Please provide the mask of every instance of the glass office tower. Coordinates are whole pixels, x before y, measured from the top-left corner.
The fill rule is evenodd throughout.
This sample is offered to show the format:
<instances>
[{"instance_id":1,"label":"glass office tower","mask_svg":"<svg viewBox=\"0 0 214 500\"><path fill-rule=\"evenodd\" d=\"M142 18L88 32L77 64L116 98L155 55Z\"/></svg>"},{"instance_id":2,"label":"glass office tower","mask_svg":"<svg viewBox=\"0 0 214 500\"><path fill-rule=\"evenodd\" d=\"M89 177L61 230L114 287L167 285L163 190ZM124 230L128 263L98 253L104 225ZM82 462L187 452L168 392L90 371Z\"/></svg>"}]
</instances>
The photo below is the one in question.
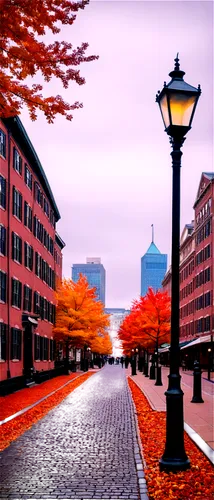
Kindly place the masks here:
<instances>
[{"instance_id":1,"label":"glass office tower","mask_svg":"<svg viewBox=\"0 0 214 500\"><path fill-rule=\"evenodd\" d=\"M103 265L100 258L87 258L85 264L73 264L72 269L72 280L77 283L80 273L86 277L91 288L96 287L97 300L102 301L105 307L105 277L106 273Z\"/></svg>"},{"instance_id":2,"label":"glass office tower","mask_svg":"<svg viewBox=\"0 0 214 500\"><path fill-rule=\"evenodd\" d=\"M149 287L156 291L162 287L162 281L165 275L167 268L167 254L161 254L159 250L153 241L146 253L141 259L141 296L145 296Z\"/></svg>"}]
</instances>

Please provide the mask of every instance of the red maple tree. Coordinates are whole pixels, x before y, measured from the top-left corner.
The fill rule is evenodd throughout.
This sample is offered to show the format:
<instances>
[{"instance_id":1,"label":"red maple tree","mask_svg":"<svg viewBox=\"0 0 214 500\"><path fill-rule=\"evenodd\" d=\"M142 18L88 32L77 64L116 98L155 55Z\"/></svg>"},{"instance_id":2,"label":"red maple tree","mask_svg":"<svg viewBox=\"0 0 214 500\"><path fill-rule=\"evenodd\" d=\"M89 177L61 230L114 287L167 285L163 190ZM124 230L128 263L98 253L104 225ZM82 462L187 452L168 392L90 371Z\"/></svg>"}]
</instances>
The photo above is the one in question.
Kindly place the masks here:
<instances>
[{"instance_id":1,"label":"red maple tree","mask_svg":"<svg viewBox=\"0 0 214 500\"><path fill-rule=\"evenodd\" d=\"M74 81L81 86L86 80L81 76L78 67L82 62L88 62L98 58L98 56L85 56L88 47L88 43L82 43L80 47L74 48L71 43L56 40L52 44L41 40L49 31L54 35L60 34L61 25L71 25L75 22L77 12L88 4L89 0L74 1L70 0L0 0L0 117L5 118L20 114L23 104L27 105L31 119L36 120L38 109L43 112L48 122L52 123L57 114L64 115L68 120L72 119L72 111L83 106L77 101L72 104L66 103L60 95L46 97L42 96L43 86L34 80L37 74L41 73L45 82L50 82L52 76L60 80L64 88L68 87L70 81ZM30 76L34 81L30 86Z\"/></svg>"}]
</instances>

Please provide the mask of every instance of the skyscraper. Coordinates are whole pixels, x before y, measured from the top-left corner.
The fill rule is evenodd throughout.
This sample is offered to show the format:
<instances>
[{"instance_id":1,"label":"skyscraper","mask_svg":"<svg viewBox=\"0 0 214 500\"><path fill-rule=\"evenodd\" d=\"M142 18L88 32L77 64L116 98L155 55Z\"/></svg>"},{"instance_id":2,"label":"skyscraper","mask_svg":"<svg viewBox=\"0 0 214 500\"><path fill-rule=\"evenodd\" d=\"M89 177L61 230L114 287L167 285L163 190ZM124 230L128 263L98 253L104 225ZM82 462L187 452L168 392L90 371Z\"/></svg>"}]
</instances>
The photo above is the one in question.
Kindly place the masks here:
<instances>
[{"instance_id":1,"label":"skyscraper","mask_svg":"<svg viewBox=\"0 0 214 500\"><path fill-rule=\"evenodd\" d=\"M77 283L80 273L86 277L91 288L96 287L97 300L101 300L105 306L105 273L106 275L105 269L103 265L100 258L87 258L85 264L73 264L72 269L72 280Z\"/></svg>"},{"instance_id":2,"label":"skyscraper","mask_svg":"<svg viewBox=\"0 0 214 500\"><path fill-rule=\"evenodd\" d=\"M162 286L162 281L166 272L167 266L167 254L161 254L159 250L152 239L152 241L145 255L141 259L141 296L145 296L149 287L153 287L153 290L159 290Z\"/></svg>"}]
</instances>

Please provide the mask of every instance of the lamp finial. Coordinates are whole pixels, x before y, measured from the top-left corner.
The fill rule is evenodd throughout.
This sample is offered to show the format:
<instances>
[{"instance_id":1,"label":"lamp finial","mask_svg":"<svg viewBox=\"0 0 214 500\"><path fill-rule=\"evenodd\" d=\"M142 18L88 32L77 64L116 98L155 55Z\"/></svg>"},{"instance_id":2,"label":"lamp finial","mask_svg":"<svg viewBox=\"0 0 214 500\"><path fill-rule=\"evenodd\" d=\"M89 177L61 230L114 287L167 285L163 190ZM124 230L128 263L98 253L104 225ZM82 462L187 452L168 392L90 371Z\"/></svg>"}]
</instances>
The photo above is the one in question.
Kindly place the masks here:
<instances>
[{"instance_id":1,"label":"lamp finial","mask_svg":"<svg viewBox=\"0 0 214 500\"><path fill-rule=\"evenodd\" d=\"M175 59L174 58L175 64L174 70L176 70L176 71L180 69L179 57L179 53L177 53L177 55Z\"/></svg>"}]
</instances>

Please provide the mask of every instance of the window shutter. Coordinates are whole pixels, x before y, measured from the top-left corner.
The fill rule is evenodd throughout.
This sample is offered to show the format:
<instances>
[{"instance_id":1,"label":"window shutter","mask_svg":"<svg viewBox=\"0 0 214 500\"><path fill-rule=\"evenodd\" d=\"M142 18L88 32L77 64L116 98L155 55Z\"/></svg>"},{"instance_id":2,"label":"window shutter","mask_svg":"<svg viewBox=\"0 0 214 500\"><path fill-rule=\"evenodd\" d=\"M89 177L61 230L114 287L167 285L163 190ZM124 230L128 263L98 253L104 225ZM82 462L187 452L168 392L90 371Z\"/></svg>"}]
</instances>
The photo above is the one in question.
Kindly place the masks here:
<instances>
[{"instance_id":1,"label":"window shutter","mask_svg":"<svg viewBox=\"0 0 214 500\"><path fill-rule=\"evenodd\" d=\"M31 247L31 259L30 266L31 272L33 269L33 253L34 255L33 247Z\"/></svg>"},{"instance_id":2,"label":"window shutter","mask_svg":"<svg viewBox=\"0 0 214 500\"><path fill-rule=\"evenodd\" d=\"M48 323L50 320L50 304L48 300L47 302L47 317Z\"/></svg>"},{"instance_id":3,"label":"window shutter","mask_svg":"<svg viewBox=\"0 0 214 500\"><path fill-rule=\"evenodd\" d=\"M40 360L43 361L44 357L44 337L41 337L40 335Z\"/></svg>"},{"instance_id":4,"label":"window shutter","mask_svg":"<svg viewBox=\"0 0 214 500\"><path fill-rule=\"evenodd\" d=\"M47 339L47 360L51 359L50 358L50 341L51 340Z\"/></svg>"},{"instance_id":5,"label":"window shutter","mask_svg":"<svg viewBox=\"0 0 214 500\"><path fill-rule=\"evenodd\" d=\"M18 330L18 359L21 360L22 358L22 331L20 330Z\"/></svg>"},{"instance_id":6,"label":"window shutter","mask_svg":"<svg viewBox=\"0 0 214 500\"><path fill-rule=\"evenodd\" d=\"M29 292L29 306L28 311L31 312L32 306L32 290L30 287Z\"/></svg>"},{"instance_id":7,"label":"window shutter","mask_svg":"<svg viewBox=\"0 0 214 500\"><path fill-rule=\"evenodd\" d=\"M12 258L14 261L14 232L12 232Z\"/></svg>"},{"instance_id":8,"label":"window shutter","mask_svg":"<svg viewBox=\"0 0 214 500\"><path fill-rule=\"evenodd\" d=\"M55 326L56 318L56 307L53 303L52 307L53 309L52 308L53 314L53 323Z\"/></svg>"},{"instance_id":9,"label":"window shutter","mask_svg":"<svg viewBox=\"0 0 214 500\"><path fill-rule=\"evenodd\" d=\"M33 233L35 237L36 235L36 216L34 216L33 221Z\"/></svg>"},{"instance_id":10,"label":"window shutter","mask_svg":"<svg viewBox=\"0 0 214 500\"><path fill-rule=\"evenodd\" d=\"M24 224L26 227L27 223L27 203L28 202L24 201Z\"/></svg>"},{"instance_id":11,"label":"window shutter","mask_svg":"<svg viewBox=\"0 0 214 500\"><path fill-rule=\"evenodd\" d=\"M34 360L37 360L37 336L38 335L34 334Z\"/></svg>"},{"instance_id":12,"label":"window shutter","mask_svg":"<svg viewBox=\"0 0 214 500\"><path fill-rule=\"evenodd\" d=\"M1 338L2 352L2 359L5 360L7 359L6 344L7 329L7 325L3 324L2 339Z\"/></svg>"},{"instance_id":13,"label":"window shutter","mask_svg":"<svg viewBox=\"0 0 214 500\"><path fill-rule=\"evenodd\" d=\"M40 313L41 319L44 319L44 301L43 297L40 296Z\"/></svg>"},{"instance_id":14,"label":"window shutter","mask_svg":"<svg viewBox=\"0 0 214 500\"><path fill-rule=\"evenodd\" d=\"M23 304L23 308L25 312L26 310L26 290L27 288L25 284L24 287L24 291Z\"/></svg>"},{"instance_id":15,"label":"window shutter","mask_svg":"<svg viewBox=\"0 0 214 500\"><path fill-rule=\"evenodd\" d=\"M13 167L15 170L15 165L16 151L15 147L13 147Z\"/></svg>"},{"instance_id":16,"label":"window shutter","mask_svg":"<svg viewBox=\"0 0 214 500\"><path fill-rule=\"evenodd\" d=\"M14 357L14 329L12 326L11 331L11 350L10 355L12 360Z\"/></svg>"},{"instance_id":17,"label":"window shutter","mask_svg":"<svg viewBox=\"0 0 214 500\"><path fill-rule=\"evenodd\" d=\"M19 193L20 199L20 219L22 222L22 202L23 198L21 193Z\"/></svg>"},{"instance_id":18,"label":"window shutter","mask_svg":"<svg viewBox=\"0 0 214 500\"><path fill-rule=\"evenodd\" d=\"M29 216L30 214L29 221L29 228L32 232L32 210L30 207L29 212Z\"/></svg>"},{"instance_id":19,"label":"window shutter","mask_svg":"<svg viewBox=\"0 0 214 500\"><path fill-rule=\"evenodd\" d=\"M11 297L11 305L13 305L14 297L14 280L15 279L11 278L11 286L12 290Z\"/></svg>"},{"instance_id":20,"label":"window shutter","mask_svg":"<svg viewBox=\"0 0 214 500\"><path fill-rule=\"evenodd\" d=\"M33 310L36 315L37 313L37 307L36 309L37 301L37 293L38 292L34 291L34 301Z\"/></svg>"},{"instance_id":21,"label":"window shutter","mask_svg":"<svg viewBox=\"0 0 214 500\"><path fill-rule=\"evenodd\" d=\"M35 252L35 273L38 277L38 252Z\"/></svg>"},{"instance_id":22,"label":"window shutter","mask_svg":"<svg viewBox=\"0 0 214 500\"><path fill-rule=\"evenodd\" d=\"M22 284L23 283L19 282L19 293L18 300L19 298L18 304L18 306L21 310L22 295Z\"/></svg>"},{"instance_id":23,"label":"window shutter","mask_svg":"<svg viewBox=\"0 0 214 500\"><path fill-rule=\"evenodd\" d=\"M19 156L20 168L20 173L22 176L22 160L21 156Z\"/></svg>"},{"instance_id":24,"label":"window shutter","mask_svg":"<svg viewBox=\"0 0 214 500\"><path fill-rule=\"evenodd\" d=\"M15 188L13 185L13 199L12 212L14 216L15 213Z\"/></svg>"},{"instance_id":25,"label":"window shutter","mask_svg":"<svg viewBox=\"0 0 214 500\"><path fill-rule=\"evenodd\" d=\"M26 268L27 260L27 245L25 241L24 244L24 264Z\"/></svg>"},{"instance_id":26,"label":"window shutter","mask_svg":"<svg viewBox=\"0 0 214 500\"><path fill-rule=\"evenodd\" d=\"M22 240L23 239L19 238L20 252L20 262L22 265Z\"/></svg>"}]
</instances>

